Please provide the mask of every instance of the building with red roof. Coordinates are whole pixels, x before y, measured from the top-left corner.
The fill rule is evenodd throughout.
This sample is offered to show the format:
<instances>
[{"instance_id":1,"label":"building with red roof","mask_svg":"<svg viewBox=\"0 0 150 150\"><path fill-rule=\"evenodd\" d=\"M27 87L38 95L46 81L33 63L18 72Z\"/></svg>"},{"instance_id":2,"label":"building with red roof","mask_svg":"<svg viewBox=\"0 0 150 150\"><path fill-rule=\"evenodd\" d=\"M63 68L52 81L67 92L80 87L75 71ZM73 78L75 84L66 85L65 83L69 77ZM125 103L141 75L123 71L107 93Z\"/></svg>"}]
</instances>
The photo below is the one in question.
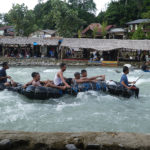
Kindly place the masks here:
<instances>
[{"instance_id":1,"label":"building with red roof","mask_svg":"<svg viewBox=\"0 0 150 150\"><path fill-rule=\"evenodd\" d=\"M13 26L2 26L4 27L0 27L0 36L14 36L15 34Z\"/></svg>"}]
</instances>

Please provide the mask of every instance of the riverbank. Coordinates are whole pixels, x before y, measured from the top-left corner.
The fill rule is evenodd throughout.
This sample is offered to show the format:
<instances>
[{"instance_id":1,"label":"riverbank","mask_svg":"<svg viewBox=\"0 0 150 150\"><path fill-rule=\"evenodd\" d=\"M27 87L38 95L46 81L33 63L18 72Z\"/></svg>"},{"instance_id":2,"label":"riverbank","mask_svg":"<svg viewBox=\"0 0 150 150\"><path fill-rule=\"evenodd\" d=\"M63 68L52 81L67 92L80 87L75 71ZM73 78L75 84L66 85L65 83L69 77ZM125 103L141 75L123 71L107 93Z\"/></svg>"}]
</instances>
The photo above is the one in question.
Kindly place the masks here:
<instances>
[{"instance_id":1,"label":"riverbank","mask_svg":"<svg viewBox=\"0 0 150 150\"><path fill-rule=\"evenodd\" d=\"M12 66L57 66L62 62L66 63L69 66L107 66L112 67L123 66L125 64L131 64L137 68L141 68L139 67L144 63L142 62L116 62L116 63L115 65L113 61L112 64L109 60L109 63L92 62L91 62L87 60L83 61L84 60L66 60L68 59L62 60L56 60L52 58L34 58L24 59L12 58L0 57L0 64L3 64L1 63L7 61Z\"/></svg>"},{"instance_id":2,"label":"riverbank","mask_svg":"<svg viewBox=\"0 0 150 150\"><path fill-rule=\"evenodd\" d=\"M67 149L66 147L76 146L73 148L69 150L76 150L75 147L78 149L83 150L149 150L150 148L150 135L148 134L125 133L117 133L95 132L75 133L41 133L29 132L9 131L1 131L0 134L0 149L3 150L63 150ZM75 145L70 145L70 144L74 144Z\"/></svg>"}]
</instances>

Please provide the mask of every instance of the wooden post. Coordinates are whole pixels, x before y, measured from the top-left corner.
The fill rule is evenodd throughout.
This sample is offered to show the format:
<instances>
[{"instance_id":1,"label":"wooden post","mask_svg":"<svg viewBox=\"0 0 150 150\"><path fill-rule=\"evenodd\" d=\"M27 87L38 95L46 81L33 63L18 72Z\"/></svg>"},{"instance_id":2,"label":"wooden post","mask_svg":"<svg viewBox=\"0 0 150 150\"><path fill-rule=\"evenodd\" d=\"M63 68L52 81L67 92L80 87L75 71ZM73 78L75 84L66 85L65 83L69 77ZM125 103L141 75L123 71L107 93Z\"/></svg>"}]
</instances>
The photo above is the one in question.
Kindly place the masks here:
<instances>
[{"instance_id":1,"label":"wooden post","mask_svg":"<svg viewBox=\"0 0 150 150\"><path fill-rule=\"evenodd\" d=\"M2 57L4 57L5 52L4 45L2 45Z\"/></svg>"},{"instance_id":2,"label":"wooden post","mask_svg":"<svg viewBox=\"0 0 150 150\"><path fill-rule=\"evenodd\" d=\"M118 49L117 59L117 63L119 63L119 50L120 50L122 49Z\"/></svg>"},{"instance_id":3,"label":"wooden post","mask_svg":"<svg viewBox=\"0 0 150 150\"><path fill-rule=\"evenodd\" d=\"M63 55L64 47L62 47L61 50L61 62L63 59Z\"/></svg>"}]
</instances>

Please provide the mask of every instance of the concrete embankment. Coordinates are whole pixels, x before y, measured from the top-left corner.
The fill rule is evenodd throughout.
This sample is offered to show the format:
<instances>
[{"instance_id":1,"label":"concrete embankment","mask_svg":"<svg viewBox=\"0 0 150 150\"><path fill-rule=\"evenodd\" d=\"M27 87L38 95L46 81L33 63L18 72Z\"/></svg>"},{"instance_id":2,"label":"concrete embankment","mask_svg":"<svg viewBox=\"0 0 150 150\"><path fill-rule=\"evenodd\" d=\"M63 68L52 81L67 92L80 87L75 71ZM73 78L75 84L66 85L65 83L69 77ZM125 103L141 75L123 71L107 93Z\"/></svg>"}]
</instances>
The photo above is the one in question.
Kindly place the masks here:
<instances>
[{"instance_id":1,"label":"concrete embankment","mask_svg":"<svg viewBox=\"0 0 150 150\"><path fill-rule=\"evenodd\" d=\"M12 66L58 66L62 61L60 60L56 60L52 58L35 58L23 59L13 58L9 58L1 57L0 60L0 65L3 62L10 62L8 63ZM101 65L98 63L92 63L92 64L87 61L63 61L64 62L68 65L71 66L79 66L94 65Z\"/></svg>"},{"instance_id":2,"label":"concrete embankment","mask_svg":"<svg viewBox=\"0 0 150 150\"><path fill-rule=\"evenodd\" d=\"M0 65L3 62L7 61L12 66L58 66L62 61L60 60L56 60L52 58L32 58L26 59L12 58L0 57ZM86 60L87 61L81 60L63 60L64 64L65 63L69 66L98 66L102 65L103 67L103 65L98 62L90 62ZM118 61L118 66L123 66L125 64L133 64L131 65L138 67L136 68L140 68L140 66L144 63L142 62L119 62ZM117 65L109 64L104 64L104 66L107 66L114 67L112 66L116 67Z\"/></svg>"},{"instance_id":3,"label":"concrete embankment","mask_svg":"<svg viewBox=\"0 0 150 150\"><path fill-rule=\"evenodd\" d=\"M115 133L95 132L75 133L39 133L27 132L7 131L1 131L0 134L0 150L68 150L78 150L76 149L85 150L150 150L150 134L144 135L146 134L126 133Z\"/></svg>"}]
</instances>

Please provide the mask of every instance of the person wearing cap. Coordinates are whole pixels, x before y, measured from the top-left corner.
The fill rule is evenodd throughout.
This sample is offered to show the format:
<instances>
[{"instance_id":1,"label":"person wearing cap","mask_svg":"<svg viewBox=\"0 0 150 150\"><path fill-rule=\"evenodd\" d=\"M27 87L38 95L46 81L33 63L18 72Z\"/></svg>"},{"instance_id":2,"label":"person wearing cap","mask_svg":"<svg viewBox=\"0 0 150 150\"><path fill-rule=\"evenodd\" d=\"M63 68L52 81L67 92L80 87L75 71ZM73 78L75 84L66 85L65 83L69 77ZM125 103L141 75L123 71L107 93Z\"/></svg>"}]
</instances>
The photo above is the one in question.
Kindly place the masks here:
<instances>
[{"instance_id":1,"label":"person wearing cap","mask_svg":"<svg viewBox=\"0 0 150 150\"><path fill-rule=\"evenodd\" d=\"M2 67L0 70L0 83L4 83L2 84L7 83L7 79L11 79L11 76L7 76L6 70L9 69L8 63L7 62L3 62Z\"/></svg>"},{"instance_id":2,"label":"person wearing cap","mask_svg":"<svg viewBox=\"0 0 150 150\"><path fill-rule=\"evenodd\" d=\"M104 81L105 81L105 75L100 75L88 78L87 75L87 71L83 69L82 71L81 69L81 76L82 74L81 79L85 80L86 79L87 79L91 81L98 81L98 78L102 78L99 80Z\"/></svg>"},{"instance_id":3,"label":"person wearing cap","mask_svg":"<svg viewBox=\"0 0 150 150\"><path fill-rule=\"evenodd\" d=\"M77 83L81 83L90 82L90 80L86 79L84 79L80 78L80 73L79 72L75 72L74 75L75 78L72 80Z\"/></svg>"}]
</instances>

